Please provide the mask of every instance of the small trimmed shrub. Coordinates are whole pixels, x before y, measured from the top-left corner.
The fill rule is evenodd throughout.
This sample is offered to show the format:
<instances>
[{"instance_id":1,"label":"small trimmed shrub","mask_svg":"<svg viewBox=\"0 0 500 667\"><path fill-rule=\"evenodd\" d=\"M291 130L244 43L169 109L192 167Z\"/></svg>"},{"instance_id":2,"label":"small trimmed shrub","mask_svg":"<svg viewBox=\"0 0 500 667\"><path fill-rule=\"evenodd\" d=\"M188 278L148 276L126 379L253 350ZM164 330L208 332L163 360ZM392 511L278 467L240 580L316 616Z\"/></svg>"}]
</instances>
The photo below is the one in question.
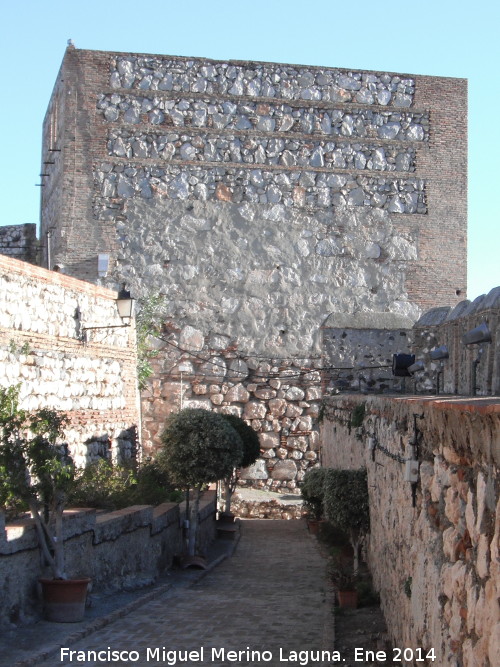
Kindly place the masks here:
<instances>
[{"instance_id":1,"label":"small trimmed shrub","mask_svg":"<svg viewBox=\"0 0 500 667\"><path fill-rule=\"evenodd\" d=\"M167 473L178 488L186 490L195 489L194 501L192 505L189 525L188 556L195 556L198 522L198 515L201 492L204 485L230 477L234 469L242 457L242 446L240 436L222 415L211 411L200 409L187 408L177 413L173 413L167 418L166 427L162 435L163 446L157 457L158 464Z\"/></svg>"},{"instance_id":2,"label":"small trimmed shrub","mask_svg":"<svg viewBox=\"0 0 500 667\"><path fill-rule=\"evenodd\" d=\"M324 486L325 491L324 500L324 505L326 517L330 522L348 535L354 552L354 569L356 573L359 566L359 552L363 541L369 530L369 500L366 470L339 470L329 469L326 474Z\"/></svg>"},{"instance_id":3,"label":"small trimmed shrub","mask_svg":"<svg viewBox=\"0 0 500 667\"><path fill-rule=\"evenodd\" d=\"M317 520L321 519L323 514L324 486L325 475L327 469L323 468L311 468L306 473L300 488L306 509L311 518Z\"/></svg>"},{"instance_id":4,"label":"small trimmed shrub","mask_svg":"<svg viewBox=\"0 0 500 667\"><path fill-rule=\"evenodd\" d=\"M254 429L238 416L230 414L223 414L222 416L237 433L241 441L241 456L229 477L224 478L223 482L224 490L224 511L229 514L230 513L231 499L236 487L238 480L238 469L250 466L256 461L260 454L260 443L258 435Z\"/></svg>"}]
</instances>

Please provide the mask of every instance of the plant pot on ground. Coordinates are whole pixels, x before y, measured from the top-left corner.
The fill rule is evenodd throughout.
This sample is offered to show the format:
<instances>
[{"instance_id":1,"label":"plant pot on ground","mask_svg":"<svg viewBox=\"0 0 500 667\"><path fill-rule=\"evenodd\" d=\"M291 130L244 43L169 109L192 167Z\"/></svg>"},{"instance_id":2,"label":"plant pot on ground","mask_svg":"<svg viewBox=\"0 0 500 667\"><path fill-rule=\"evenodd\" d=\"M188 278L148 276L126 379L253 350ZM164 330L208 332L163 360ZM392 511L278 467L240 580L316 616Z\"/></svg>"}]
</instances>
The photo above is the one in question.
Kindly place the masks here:
<instances>
[{"instance_id":1,"label":"plant pot on ground","mask_svg":"<svg viewBox=\"0 0 500 667\"><path fill-rule=\"evenodd\" d=\"M61 443L64 436L63 430L68 421L65 415L49 409L39 409L30 413L19 408L19 386L0 388L0 506L5 505L14 497L28 507L34 523L40 549L45 563L53 576L42 578L42 588L47 588L43 582L52 580L63 582L68 580L65 563L63 524L63 514L69 491L74 481L75 469L66 445ZM61 601L57 605L61 615L55 618L53 611L49 611L52 620L67 622L79 620L83 617L85 599L81 605L81 597L86 595L86 587L91 579L79 578L79 589L84 588L84 593L79 593L78 615L73 602L69 602L71 609ZM63 584L59 584L59 589L68 588Z\"/></svg>"},{"instance_id":2,"label":"plant pot on ground","mask_svg":"<svg viewBox=\"0 0 500 667\"><path fill-rule=\"evenodd\" d=\"M331 555L328 566L328 572L330 580L335 588L339 607L344 608L356 608L358 605L358 594L357 590L358 574L355 570L352 560L345 557L340 550Z\"/></svg>"}]
</instances>

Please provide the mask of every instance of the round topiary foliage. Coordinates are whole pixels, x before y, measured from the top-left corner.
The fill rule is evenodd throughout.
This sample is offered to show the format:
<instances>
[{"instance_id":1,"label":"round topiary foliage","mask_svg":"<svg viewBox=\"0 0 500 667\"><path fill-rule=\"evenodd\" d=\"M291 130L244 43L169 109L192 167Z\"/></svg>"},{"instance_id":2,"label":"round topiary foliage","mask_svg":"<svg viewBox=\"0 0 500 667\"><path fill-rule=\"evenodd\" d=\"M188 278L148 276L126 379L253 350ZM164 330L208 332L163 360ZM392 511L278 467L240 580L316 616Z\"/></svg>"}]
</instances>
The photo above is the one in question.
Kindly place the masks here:
<instances>
[{"instance_id":1,"label":"round topiary foliage","mask_svg":"<svg viewBox=\"0 0 500 667\"><path fill-rule=\"evenodd\" d=\"M324 484L326 469L322 468L311 468L306 473L300 488L306 507L312 518L320 520L323 512L324 488Z\"/></svg>"},{"instance_id":2,"label":"round topiary foliage","mask_svg":"<svg viewBox=\"0 0 500 667\"><path fill-rule=\"evenodd\" d=\"M230 414L224 414L223 417L234 429L240 437L242 444L242 456L240 461L237 465L237 467L245 468L251 465L256 461L260 454L260 443L258 435L254 429L238 416Z\"/></svg>"},{"instance_id":3,"label":"round topiary foliage","mask_svg":"<svg viewBox=\"0 0 500 667\"><path fill-rule=\"evenodd\" d=\"M340 470L328 469L326 474L324 487L325 491L324 500L325 515L328 521L348 535L353 549L354 561L353 571L357 576L359 565L360 549L365 537L369 531L370 524L369 519L369 497L366 470Z\"/></svg>"},{"instance_id":4,"label":"round topiary foliage","mask_svg":"<svg viewBox=\"0 0 500 667\"><path fill-rule=\"evenodd\" d=\"M328 469L326 473L324 490L324 504L326 517L334 525L348 534L359 536L365 535L369 530L369 500L366 470L338 470Z\"/></svg>"},{"instance_id":5,"label":"round topiary foliage","mask_svg":"<svg viewBox=\"0 0 500 667\"><path fill-rule=\"evenodd\" d=\"M324 495L324 480L327 469L323 468L310 468L305 474L300 490L303 497L306 501L317 501L322 502Z\"/></svg>"},{"instance_id":6,"label":"round topiary foliage","mask_svg":"<svg viewBox=\"0 0 500 667\"><path fill-rule=\"evenodd\" d=\"M242 455L242 446L240 437L223 416L217 413L201 409L187 408L179 412L171 414L167 419L162 438L163 447L157 458L158 464L166 469L173 483L180 488L195 488L230 476Z\"/></svg>"}]
</instances>

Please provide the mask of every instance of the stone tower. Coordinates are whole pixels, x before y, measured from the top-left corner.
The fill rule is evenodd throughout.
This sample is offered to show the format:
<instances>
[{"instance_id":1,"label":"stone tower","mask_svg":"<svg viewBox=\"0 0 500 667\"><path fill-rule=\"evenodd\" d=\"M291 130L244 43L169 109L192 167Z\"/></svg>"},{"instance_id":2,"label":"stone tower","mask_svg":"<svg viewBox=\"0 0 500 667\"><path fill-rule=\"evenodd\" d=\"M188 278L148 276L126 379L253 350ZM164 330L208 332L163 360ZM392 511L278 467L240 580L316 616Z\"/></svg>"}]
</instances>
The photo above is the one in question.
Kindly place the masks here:
<instances>
[{"instance_id":1,"label":"stone tower","mask_svg":"<svg viewBox=\"0 0 500 667\"><path fill-rule=\"evenodd\" d=\"M165 344L145 409L146 440L153 442L164 413L179 406L180 373L184 402L243 414L260 432L268 457L262 479L293 483L317 457L313 445L322 362L322 323L362 313L384 313L384 327L392 316L392 329L411 326L422 310L463 300L466 288L466 80L279 64L79 50L70 45L66 52L45 119L43 149L42 230L52 261L66 273L96 282L99 254L110 260L103 283L112 287L125 281L136 297L159 292L165 294Z\"/></svg>"}]
</instances>

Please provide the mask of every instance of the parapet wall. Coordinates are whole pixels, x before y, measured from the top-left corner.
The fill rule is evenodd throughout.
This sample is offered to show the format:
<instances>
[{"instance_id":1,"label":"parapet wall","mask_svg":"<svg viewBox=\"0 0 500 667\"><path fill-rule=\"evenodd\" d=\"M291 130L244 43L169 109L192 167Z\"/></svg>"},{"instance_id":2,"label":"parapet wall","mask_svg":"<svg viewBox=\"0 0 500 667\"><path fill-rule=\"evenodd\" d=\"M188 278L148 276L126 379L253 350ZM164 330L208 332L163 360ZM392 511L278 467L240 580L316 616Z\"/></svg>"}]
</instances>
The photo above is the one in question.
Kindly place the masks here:
<instances>
[{"instance_id":1,"label":"parapet wall","mask_svg":"<svg viewBox=\"0 0 500 667\"><path fill-rule=\"evenodd\" d=\"M84 331L84 327L121 325L116 306L117 292L0 255L0 386L20 384L20 406L28 411L44 407L65 412L71 420L65 434L76 464L82 466L99 456L127 459L135 453L139 423L139 406L136 371L135 326Z\"/></svg>"},{"instance_id":2,"label":"parapet wall","mask_svg":"<svg viewBox=\"0 0 500 667\"><path fill-rule=\"evenodd\" d=\"M500 406L492 399L427 398L345 395L325 399L321 439L323 466L338 468L366 468L368 472L371 530L366 554L381 601L394 646L434 650L438 665L473 667L500 664L500 495ZM415 489L415 503L412 502L412 484L404 480L405 462L413 453L410 440L414 435L415 419L417 428L419 474ZM366 407L362 427L350 428L352 409L361 404ZM368 449L375 442L375 450Z\"/></svg>"},{"instance_id":3,"label":"parapet wall","mask_svg":"<svg viewBox=\"0 0 500 667\"><path fill-rule=\"evenodd\" d=\"M88 509L68 510L64 516L65 552L68 577L91 577L93 592L110 592L114 590L138 588L152 584L162 572L171 567L175 556L182 555L183 539L180 519L183 515L185 505L166 503L156 507L146 506L136 506L113 512L96 514L95 510ZM30 518L4 525L0 523L0 625L16 624L26 622L40 614L40 602L37 590L37 579L45 574L40 566L41 561L34 524ZM215 537L215 492L207 492L200 503L198 543L200 553L206 553L209 544Z\"/></svg>"},{"instance_id":4,"label":"parapet wall","mask_svg":"<svg viewBox=\"0 0 500 667\"><path fill-rule=\"evenodd\" d=\"M37 263L39 249L36 234L36 224L32 223L26 223L28 224L0 226L0 253L18 259L35 264Z\"/></svg>"},{"instance_id":5,"label":"parapet wall","mask_svg":"<svg viewBox=\"0 0 500 667\"><path fill-rule=\"evenodd\" d=\"M416 361L424 361L424 371L415 374L415 386L417 390L435 393L439 387L439 393L483 396L500 395L500 287L496 287L487 294L477 297L473 302L463 301L454 307L432 309L423 315L416 323L412 332L412 351L416 357ZM465 333L485 324L490 335L490 340L485 342L465 345L463 338ZM449 357L439 360L432 360L430 352L445 345Z\"/></svg>"}]
</instances>

